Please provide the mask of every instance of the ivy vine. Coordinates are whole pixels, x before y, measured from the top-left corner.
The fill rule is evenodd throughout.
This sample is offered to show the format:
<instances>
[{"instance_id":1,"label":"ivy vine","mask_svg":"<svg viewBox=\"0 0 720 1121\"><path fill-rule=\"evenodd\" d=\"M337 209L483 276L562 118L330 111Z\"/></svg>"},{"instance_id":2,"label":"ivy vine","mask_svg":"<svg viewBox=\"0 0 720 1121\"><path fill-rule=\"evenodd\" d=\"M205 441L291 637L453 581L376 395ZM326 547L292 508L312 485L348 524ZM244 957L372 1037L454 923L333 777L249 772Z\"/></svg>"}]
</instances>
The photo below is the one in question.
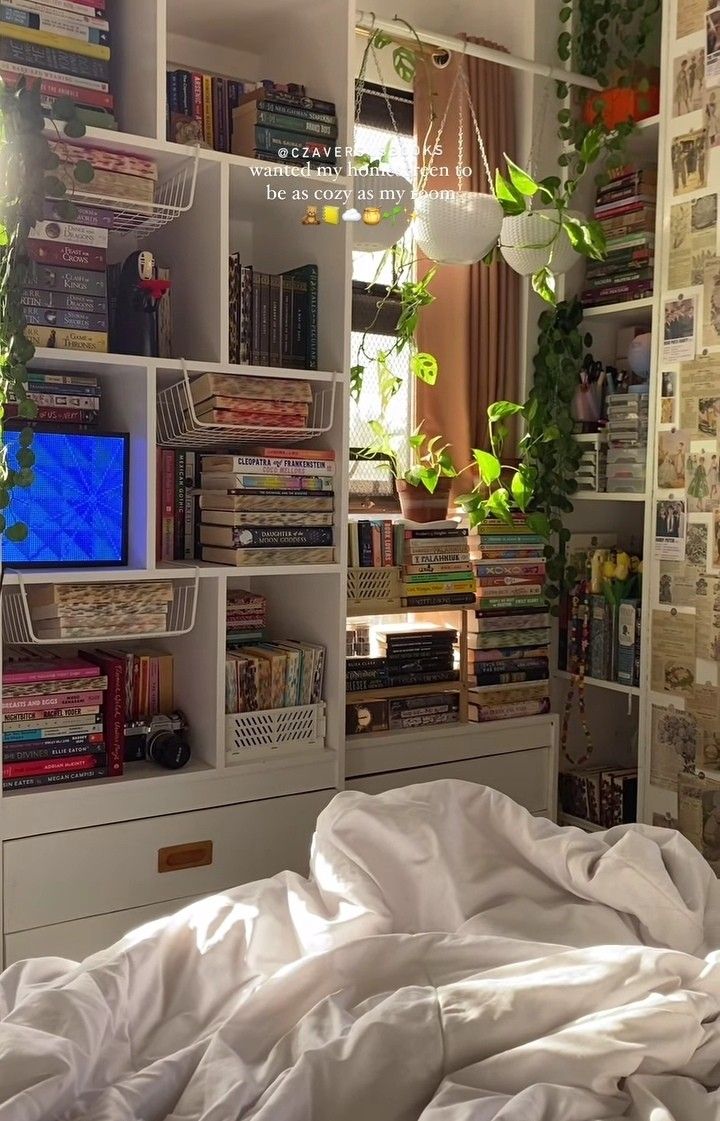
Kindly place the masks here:
<instances>
[{"instance_id":1,"label":"ivy vine","mask_svg":"<svg viewBox=\"0 0 720 1121\"><path fill-rule=\"evenodd\" d=\"M28 395L28 366L36 350L25 336L26 325L21 296L29 280L28 236L33 226L45 216L45 199L53 199L56 216L63 221L72 221L77 212L68 195L68 173L53 174L60 166L60 160L52 149L45 133L46 118L40 95L40 84L21 78L13 88L0 79L0 431L8 402L17 403L19 418L31 422L37 414L37 407ZM14 489L32 485L35 457L32 448L33 430L28 426L21 430L18 449L12 462L5 442L0 445L0 531L11 541L20 542L27 536L27 528L21 521L8 524L8 511ZM85 134L85 127L77 118L75 104L68 99L59 99L53 103L52 118L63 126L54 125L57 134L75 139ZM73 165L72 179L85 184L93 178L93 167L88 161L80 160Z\"/></svg>"}]
</instances>

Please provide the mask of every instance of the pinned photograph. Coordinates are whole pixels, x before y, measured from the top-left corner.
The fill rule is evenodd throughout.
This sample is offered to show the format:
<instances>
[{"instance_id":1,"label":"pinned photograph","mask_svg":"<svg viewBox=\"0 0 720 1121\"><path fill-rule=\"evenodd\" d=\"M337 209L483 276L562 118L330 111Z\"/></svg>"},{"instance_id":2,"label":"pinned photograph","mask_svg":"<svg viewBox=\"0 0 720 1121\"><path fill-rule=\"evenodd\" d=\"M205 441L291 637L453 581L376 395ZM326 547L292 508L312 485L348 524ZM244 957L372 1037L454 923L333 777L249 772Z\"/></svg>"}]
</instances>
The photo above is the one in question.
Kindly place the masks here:
<instances>
[{"instance_id":1,"label":"pinned photograph","mask_svg":"<svg viewBox=\"0 0 720 1121\"><path fill-rule=\"evenodd\" d=\"M705 83L708 88L720 86L720 5L716 4L706 11L705 20L706 25L705 32L706 37L705 48Z\"/></svg>"},{"instance_id":2,"label":"pinned photograph","mask_svg":"<svg viewBox=\"0 0 720 1121\"><path fill-rule=\"evenodd\" d=\"M706 127L689 133L676 136L671 144L671 162L673 177L673 193L677 196L704 188L707 184L707 161L708 133Z\"/></svg>"},{"instance_id":3,"label":"pinned photograph","mask_svg":"<svg viewBox=\"0 0 720 1121\"><path fill-rule=\"evenodd\" d=\"M688 513L704 513L717 500L718 486L718 466L717 441L706 443L694 441L690 446L686 455L684 487L687 493Z\"/></svg>"},{"instance_id":4,"label":"pinned photograph","mask_svg":"<svg viewBox=\"0 0 720 1121\"><path fill-rule=\"evenodd\" d=\"M708 146L713 147L720 145L720 105L718 102L716 90L712 89L705 91L704 98L704 122L708 135Z\"/></svg>"},{"instance_id":5,"label":"pinned photograph","mask_svg":"<svg viewBox=\"0 0 720 1121\"><path fill-rule=\"evenodd\" d=\"M695 356L696 304L696 296L666 301L664 313L663 359L670 362Z\"/></svg>"},{"instance_id":6,"label":"pinned photograph","mask_svg":"<svg viewBox=\"0 0 720 1121\"><path fill-rule=\"evenodd\" d=\"M689 434L682 430L673 431L660 431L658 437L658 459L657 482L658 488L668 490L685 490L685 480L686 460L690 449Z\"/></svg>"},{"instance_id":7,"label":"pinned photograph","mask_svg":"<svg viewBox=\"0 0 720 1121\"><path fill-rule=\"evenodd\" d=\"M685 559L687 564L704 571L708 566L709 526L706 521L700 522L688 522L685 549Z\"/></svg>"},{"instance_id":8,"label":"pinned photograph","mask_svg":"<svg viewBox=\"0 0 720 1121\"><path fill-rule=\"evenodd\" d=\"M716 348L720 346L720 259L714 257L706 261L704 266L703 287L703 305L704 309L702 331L702 347L707 348Z\"/></svg>"},{"instance_id":9,"label":"pinned photograph","mask_svg":"<svg viewBox=\"0 0 720 1121\"><path fill-rule=\"evenodd\" d=\"M697 721L693 715L677 709L673 705L666 708L652 706L652 731L650 769L650 780L652 784L673 790L677 788L678 775L688 771L693 767L701 749L701 736Z\"/></svg>"},{"instance_id":10,"label":"pinned photograph","mask_svg":"<svg viewBox=\"0 0 720 1121\"><path fill-rule=\"evenodd\" d=\"M673 371L663 371L661 375L661 397L668 398L674 397L676 393L677 373Z\"/></svg>"},{"instance_id":11,"label":"pinned photograph","mask_svg":"<svg viewBox=\"0 0 720 1121\"><path fill-rule=\"evenodd\" d=\"M685 534L686 512L684 500L658 500L656 504L656 519L655 546L658 559L673 560L683 560L685 553Z\"/></svg>"},{"instance_id":12,"label":"pinned photograph","mask_svg":"<svg viewBox=\"0 0 720 1121\"><path fill-rule=\"evenodd\" d=\"M680 116L702 108L704 85L704 78L705 56L702 47L676 58L674 62L673 101L673 116Z\"/></svg>"},{"instance_id":13,"label":"pinned photograph","mask_svg":"<svg viewBox=\"0 0 720 1121\"><path fill-rule=\"evenodd\" d=\"M698 430L702 433L715 437L718 435L718 419L720 415L720 397L700 397L698 400Z\"/></svg>"}]
</instances>

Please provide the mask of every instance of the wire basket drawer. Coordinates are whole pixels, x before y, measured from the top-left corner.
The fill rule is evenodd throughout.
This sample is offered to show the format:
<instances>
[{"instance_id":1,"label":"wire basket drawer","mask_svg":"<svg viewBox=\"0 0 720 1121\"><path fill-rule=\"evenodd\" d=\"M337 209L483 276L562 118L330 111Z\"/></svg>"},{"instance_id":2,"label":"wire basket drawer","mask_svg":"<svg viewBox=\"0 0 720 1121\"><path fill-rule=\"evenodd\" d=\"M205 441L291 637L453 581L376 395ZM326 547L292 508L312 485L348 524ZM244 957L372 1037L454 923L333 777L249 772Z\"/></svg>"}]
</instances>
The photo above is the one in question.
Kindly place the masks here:
<instances>
[{"instance_id":1,"label":"wire basket drawer","mask_svg":"<svg viewBox=\"0 0 720 1121\"><path fill-rule=\"evenodd\" d=\"M317 750L322 751L325 746L325 703L314 704L226 715L225 732L226 760L229 765L276 757L291 753Z\"/></svg>"}]
</instances>

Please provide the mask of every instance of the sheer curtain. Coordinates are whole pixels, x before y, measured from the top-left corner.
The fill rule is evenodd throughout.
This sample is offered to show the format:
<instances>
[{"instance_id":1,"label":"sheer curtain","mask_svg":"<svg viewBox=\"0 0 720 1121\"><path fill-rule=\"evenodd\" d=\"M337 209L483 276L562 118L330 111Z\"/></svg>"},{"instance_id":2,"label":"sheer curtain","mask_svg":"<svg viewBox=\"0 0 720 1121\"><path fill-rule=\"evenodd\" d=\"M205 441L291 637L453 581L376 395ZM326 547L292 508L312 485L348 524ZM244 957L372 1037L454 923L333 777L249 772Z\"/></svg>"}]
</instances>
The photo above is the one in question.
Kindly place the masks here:
<instances>
[{"instance_id":1,"label":"sheer curtain","mask_svg":"<svg viewBox=\"0 0 720 1121\"><path fill-rule=\"evenodd\" d=\"M440 374L435 388L416 382L416 420L424 422L429 435L440 434L451 443L454 462L461 467L470 461L471 447L487 447L487 405L497 399L516 399L519 392L519 316L520 278L502 262L491 265L440 266L430 288L437 298L422 314L417 336L419 349L437 356ZM470 92L491 171L504 167L503 154L515 152L515 99L514 74L509 68L456 53L447 68L418 67L415 92L417 141L421 144L429 118L431 99L438 119L442 118L458 66L465 66ZM488 193L490 188L482 163L469 108L461 97L464 129L464 164L472 169L472 176L464 181L464 189ZM443 153L433 163L451 168L448 178L428 179L428 189L457 186L458 142L457 109L451 109L442 138ZM464 35L468 41L499 49L498 44ZM420 256L418 275L424 275L432 264ZM456 494L468 489L468 480L457 482ZM437 130L437 119L430 134L433 141Z\"/></svg>"}]
</instances>

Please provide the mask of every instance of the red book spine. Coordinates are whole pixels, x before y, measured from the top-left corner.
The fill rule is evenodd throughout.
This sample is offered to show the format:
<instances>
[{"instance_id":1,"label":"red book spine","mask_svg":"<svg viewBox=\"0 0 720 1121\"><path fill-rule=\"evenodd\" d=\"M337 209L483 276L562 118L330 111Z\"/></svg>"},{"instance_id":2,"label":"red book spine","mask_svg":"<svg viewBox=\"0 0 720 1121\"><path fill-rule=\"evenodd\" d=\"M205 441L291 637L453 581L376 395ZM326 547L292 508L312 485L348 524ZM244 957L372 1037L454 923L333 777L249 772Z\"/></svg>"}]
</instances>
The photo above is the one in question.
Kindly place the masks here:
<instances>
[{"instance_id":1,"label":"red book spine","mask_svg":"<svg viewBox=\"0 0 720 1121\"><path fill-rule=\"evenodd\" d=\"M107 756L107 772L109 776L116 777L123 774L124 743L125 737L125 664L124 659L84 652L82 656L92 660L107 677L108 681L103 708L103 725Z\"/></svg>"},{"instance_id":2,"label":"red book spine","mask_svg":"<svg viewBox=\"0 0 720 1121\"><path fill-rule=\"evenodd\" d=\"M159 688L159 659L153 656L149 661L149 673L150 677L149 692L149 714L156 714L160 712Z\"/></svg>"},{"instance_id":3,"label":"red book spine","mask_svg":"<svg viewBox=\"0 0 720 1121\"><path fill-rule=\"evenodd\" d=\"M99 410L84 410L68 406L57 407L39 405L34 420L62 423L82 424L86 425L95 423L99 415ZM10 402L5 405L5 419L15 419L19 414L19 404Z\"/></svg>"},{"instance_id":4,"label":"red book spine","mask_svg":"<svg viewBox=\"0 0 720 1121\"><path fill-rule=\"evenodd\" d=\"M174 550L174 489L175 467L175 452L168 449L162 449L162 498L161 561L172 561Z\"/></svg>"},{"instance_id":5,"label":"red book spine","mask_svg":"<svg viewBox=\"0 0 720 1121\"><path fill-rule=\"evenodd\" d=\"M77 86L72 84L49 79L42 79L40 83L40 96L55 98L67 98L81 105L91 108L113 109L113 95L108 92ZM0 76L8 86L13 87L21 75L6 66L0 66Z\"/></svg>"},{"instance_id":6,"label":"red book spine","mask_svg":"<svg viewBox=\"0 0 720 1121\"><path fill-rule=\"evenodd\" d=\"M70 680L87 677L97 677L97 665L83 662L63 664L55 668L44 662L39 663L29 663L35 668L19 669L20 662L4 668L2 674L2 683L7 686L51 681Z\"/></svg>"},{"instance_id":7,"label":"red book spine","mask_svg":"<svg viewBox=\"0 0 720 1121\"><path fill-rule=\"evenodd\" d=\"M383 565L389 567L395 565L394 550L393 523L387 520L383 522L382 532L383 530Z\"/></svg>"},{"instance_id":8,"label":"red book spine","mask_svg":"<svg viewBox=\"0 0 720 1121\"><path fill-rule=\"evenodd\" d=\"M63 266L101 271L106 268L107 250L96 247L40 240L32 238L27 238L27 251L30 259L39 263L54 266Z\"/></svg>"},{"instance_id":9,"label":"red book spine","mask_svg":"<svg viewBox=\"0 0 720 1121\"><path fill-rule=\"evenodd\" d=\"M78 756L2 764L2 778L5 779L61 772L65 773L96 767L97 757L91 753Z\"/></svg>"},{"instance_id":10,"label":"red book spine","mask_svg":"<svg viewBox=\"0 0 720 1121\"><path fill-rule=\"evenodd\" d=\"M34 712L40 704L46 710L60 709L73 706L86 706L102 704L103 693L98 691L77 692L50 694L41 699L36 695L13 698L4 698L2 706L3 714L9 714L25 712Z\"/></svg>"},{"instance_id":11,"label":"red book spine","mask_svg":"<svg viewBox=\"0 0 720 1121\"><path fill-rule=\"evenodd\" d=\"M162 533L163 515L162 464L162 449L156 448L156 498L155 521L155 557L158 562L162 560Z\"/></svg>"}]
</instances>

